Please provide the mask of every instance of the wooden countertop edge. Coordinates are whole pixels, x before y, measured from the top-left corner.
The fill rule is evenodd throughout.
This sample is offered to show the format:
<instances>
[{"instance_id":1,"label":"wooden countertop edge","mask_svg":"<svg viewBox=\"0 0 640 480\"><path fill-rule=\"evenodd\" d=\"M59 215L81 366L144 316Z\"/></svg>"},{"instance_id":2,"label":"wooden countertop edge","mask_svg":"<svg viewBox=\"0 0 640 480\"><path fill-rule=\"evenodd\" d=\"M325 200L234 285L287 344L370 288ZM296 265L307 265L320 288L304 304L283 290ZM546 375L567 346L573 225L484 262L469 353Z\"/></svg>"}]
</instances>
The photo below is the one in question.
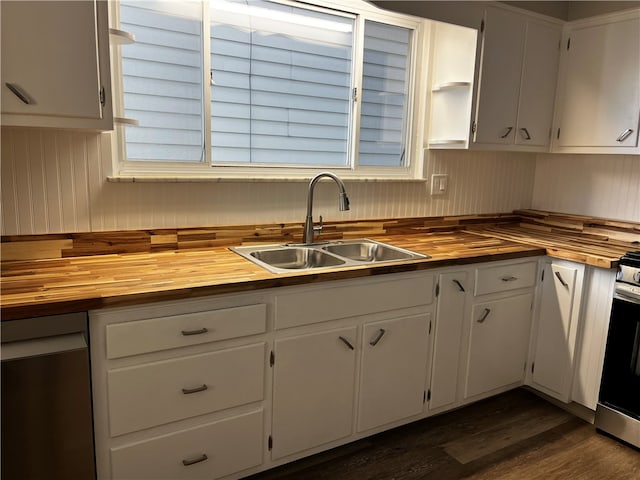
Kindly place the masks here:
<instances>
[{"instance_id":1,"label":"wooden countertop edge","mask_svg":"<svg viewBox=\"0 0 640 480\"><path fill-rule=\"evenodd\" d=\"M49 298L10 305L1 305L0 310L0 319L4 321L47 315L78 312L111 307L122 307L154 302L194 298L211 295L228 294L254 291L261 289L300 285L359 278L378 275L426 270L444 267L539 256L545 255L545 248L522 244L522 248L494 253L472 253L454 257L437 257L401 263L310 272L302 274L279 275L273 274L267 278L253 279L201 286L195 286L180 288L169 288L109 296L91 297L53 301Z\"/></svg>"}]
</instances>

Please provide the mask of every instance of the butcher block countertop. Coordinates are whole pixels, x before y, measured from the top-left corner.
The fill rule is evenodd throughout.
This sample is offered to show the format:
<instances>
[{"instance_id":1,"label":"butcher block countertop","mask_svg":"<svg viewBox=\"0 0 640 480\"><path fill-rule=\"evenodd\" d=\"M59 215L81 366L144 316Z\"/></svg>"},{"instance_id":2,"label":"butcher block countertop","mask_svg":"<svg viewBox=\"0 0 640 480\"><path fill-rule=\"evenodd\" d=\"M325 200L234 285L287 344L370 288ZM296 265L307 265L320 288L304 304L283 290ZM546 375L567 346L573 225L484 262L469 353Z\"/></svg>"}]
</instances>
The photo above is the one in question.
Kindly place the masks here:
<instances>
[{"instance_id":1,"label":"butcher block countertop","mask_svg":"<svg viewBox=\"0 0 640 480\"><path fill-rule=\"evenodd\" d=\"M467 224L459 220L437 223L433 220L387 222L382 229L367 228L350 234L342 233L341 238L368 238L428 255L432 258L395 263L273 274L229 250L228 245L207 245L197 248L182 248L121 253L3 261L1 265L1 295L0 302L2 321L6 320L152 302L322 282L384 274L549 254L553 257L576 261L603 268L614 268L620 256L627 251L639 248L640 226L634 224L624 230L624 238L616 239L573 231L554 232L556 228L541 221L513 223L513 218L503 218L504 222L481 223L477 219ZM6 239L8 247L16 239ZM34 243L31 237L23 243Z\"/></svg>"},{"instance_id":2,"label":"butcher block countertop","mask_svg":"<svg viewBox=\"0 0 640 480\"><path fill-rule=\"evenodd\" d=\"M466 232L370 237L377 240L428 255L432 258L375 266L359 266L341 269L328 269L282 274L273 274L224 247L152 253L134 253L64 258L60 259L4 262L2 266L2 320L89 310L93 309L216 294L249 291L258 289L356 278L388 273L405 272L452 265L541 255L545 255L545 249L501 239L489 238Z\"/></svg>"}]
</instances>

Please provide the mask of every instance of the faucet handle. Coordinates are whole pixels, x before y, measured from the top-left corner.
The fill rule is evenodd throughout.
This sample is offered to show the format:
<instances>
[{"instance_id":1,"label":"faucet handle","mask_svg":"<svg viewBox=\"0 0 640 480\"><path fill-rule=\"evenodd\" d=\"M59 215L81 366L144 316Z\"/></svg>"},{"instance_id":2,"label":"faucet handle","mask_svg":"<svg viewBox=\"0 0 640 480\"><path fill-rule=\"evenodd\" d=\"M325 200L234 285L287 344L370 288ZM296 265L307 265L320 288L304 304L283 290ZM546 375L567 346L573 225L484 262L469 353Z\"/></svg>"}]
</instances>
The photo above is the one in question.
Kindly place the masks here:
<instances>
[{"instance_id":1,"label":"faucet handle","mask_svg":"<svg viewBox=\"0 0 640 480\"><path fill-rule=\"evenodd\" d=\"M319 225L313 227L314 232L321 233L323 230L323 217L321 216L319 216Z\"/></svg>"}]
</instances>

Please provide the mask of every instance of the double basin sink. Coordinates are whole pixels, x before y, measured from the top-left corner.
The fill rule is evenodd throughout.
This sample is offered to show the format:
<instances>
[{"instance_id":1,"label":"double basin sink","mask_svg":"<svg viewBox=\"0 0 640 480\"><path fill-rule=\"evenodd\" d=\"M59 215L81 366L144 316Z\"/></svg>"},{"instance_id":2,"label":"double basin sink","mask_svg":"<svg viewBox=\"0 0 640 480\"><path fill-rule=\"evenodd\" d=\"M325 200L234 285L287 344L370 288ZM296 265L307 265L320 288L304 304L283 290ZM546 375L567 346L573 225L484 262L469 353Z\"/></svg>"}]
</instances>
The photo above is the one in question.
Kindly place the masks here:
<instances>
[{"instance_id":1,"label":"double basin sink","mask_svg":"<svg viewBox=\"0 0 640 480\"><path fill-rule=\"evenodd\" d=\"M308 245L300 244L270 245L263 245L232 247L231 250L258 265L273 273L287 273L324 268L340 268L361 265L367 265L411 260L429 258L429 256L413 252L369 239L352 240L329 242Z\"/></svg>"}]
</instances>

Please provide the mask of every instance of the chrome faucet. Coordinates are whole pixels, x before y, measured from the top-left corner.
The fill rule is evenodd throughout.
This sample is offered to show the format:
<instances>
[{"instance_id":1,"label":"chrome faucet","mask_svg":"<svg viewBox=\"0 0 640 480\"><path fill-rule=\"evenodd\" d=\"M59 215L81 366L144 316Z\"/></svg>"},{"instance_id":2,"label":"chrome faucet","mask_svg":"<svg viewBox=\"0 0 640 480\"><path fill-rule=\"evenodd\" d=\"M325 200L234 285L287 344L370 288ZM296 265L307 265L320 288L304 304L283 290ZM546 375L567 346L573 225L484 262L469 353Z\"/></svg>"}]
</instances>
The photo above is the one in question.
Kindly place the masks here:
<instances>
[{"instance_id":1,"label":"chrome faucet","mask_svg":"<svg viewBox=\"0 0 640 480\"><path fill-rule=\"evenodd\" d=\"M313 194L316 183L323 177L327 177L333 179L337 184L339 188L339 210L342 211L350 210L349 201L344 184L337 176L329 172L321 172L312 178L308 187L307 206L307 210L302 243L306 245L314 244L314 236L315 232L321 232L323 227L322 224L322 218L320 215L320 225L315 227L313 223L313 216L312 212L313 206Z\"/></svg>"}]
</instances>

